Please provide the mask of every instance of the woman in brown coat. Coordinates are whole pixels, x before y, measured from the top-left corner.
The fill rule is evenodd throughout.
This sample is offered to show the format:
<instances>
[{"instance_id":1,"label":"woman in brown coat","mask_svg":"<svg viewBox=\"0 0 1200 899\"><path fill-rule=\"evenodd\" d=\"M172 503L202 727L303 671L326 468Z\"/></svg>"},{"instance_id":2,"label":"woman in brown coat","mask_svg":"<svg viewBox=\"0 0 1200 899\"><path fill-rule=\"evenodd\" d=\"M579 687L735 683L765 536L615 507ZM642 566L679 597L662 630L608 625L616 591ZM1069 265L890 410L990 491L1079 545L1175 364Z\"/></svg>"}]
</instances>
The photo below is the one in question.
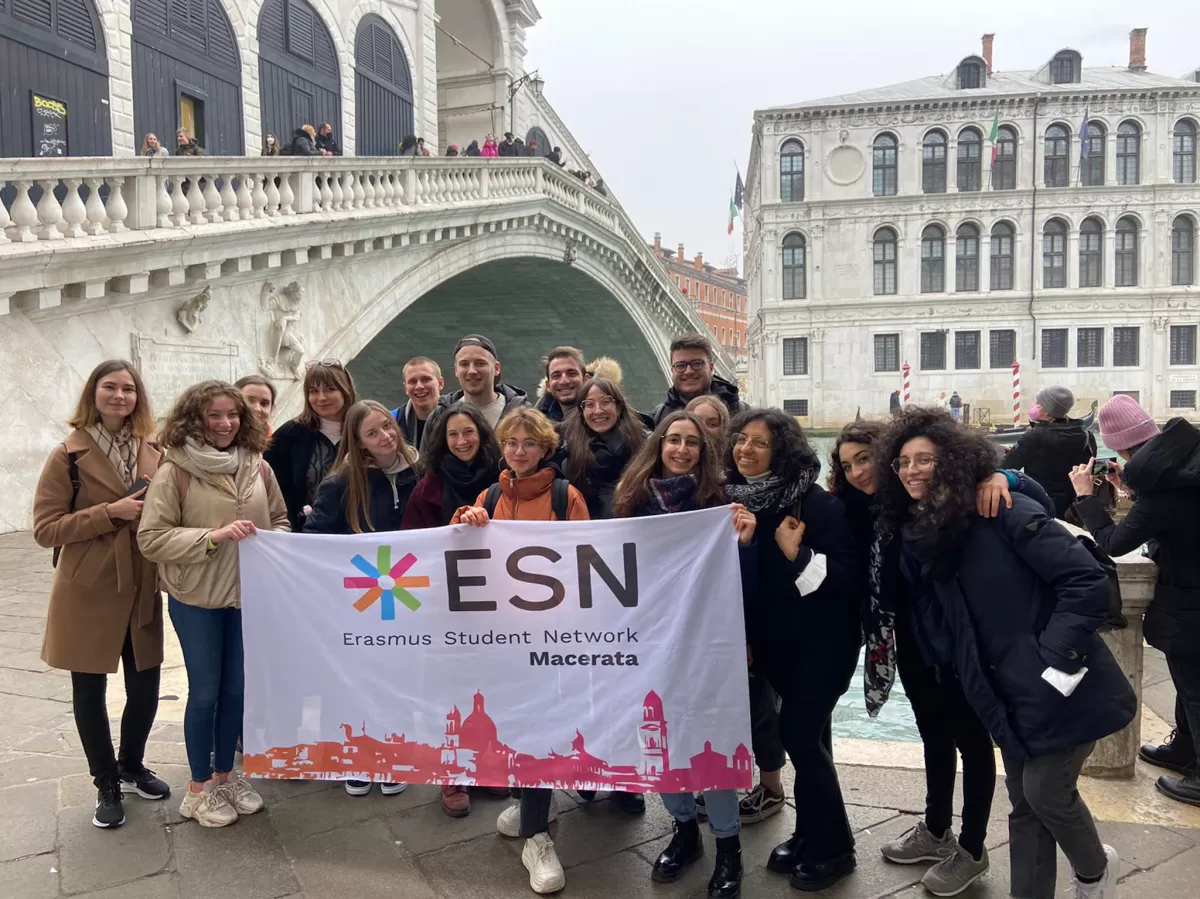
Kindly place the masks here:
<instances>
[{"instance_id":1,"label":"woman in brown coat","mask_svg":"<svg viewBox=\"0 0 1200 899\"><path fill-rule=\"evenodd\" d=\"M123 790L151 799L164 799L170 788L143 765L143 753L156 712L163 651L163 615L154 565L140 555L136 534L146 483L157 471L162 451L150 440L154 421L141 379L129 361L111 360L100 364L90 375L69 423L74 430L49 456L38 484L33 507L35 540L43 547L61 547L52 586L42 657L52 667L72 672L73 705L77 728L98 793L93 824L104 829L124 824ZM119 755L113 751L106 700L107 674L116 673L119 659L122 663L127 700L122 717Z\"/></svg>"}]
</instances>

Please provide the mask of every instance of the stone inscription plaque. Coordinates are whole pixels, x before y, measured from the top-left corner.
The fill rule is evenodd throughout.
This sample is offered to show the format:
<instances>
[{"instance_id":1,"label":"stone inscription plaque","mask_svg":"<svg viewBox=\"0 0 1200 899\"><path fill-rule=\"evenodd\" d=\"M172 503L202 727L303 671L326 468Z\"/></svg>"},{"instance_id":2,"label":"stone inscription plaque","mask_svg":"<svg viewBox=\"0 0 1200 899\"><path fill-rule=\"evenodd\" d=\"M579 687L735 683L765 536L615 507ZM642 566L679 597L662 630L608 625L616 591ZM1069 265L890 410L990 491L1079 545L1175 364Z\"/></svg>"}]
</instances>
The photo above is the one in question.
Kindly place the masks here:
<instances>
[{"instance_id":1,"label":"stone inscription plaque","mask_svg":"<svg viewBox=\"0 0 1200 899\"><path fill-rule=\"evenodd\" d=\"M149 395L155 418L161 419L165 417L180 394L188 387L203 380L216 379L232 382L237 378L238 347L232 343L200 343L165 340L134 334L132 338L132 361L140 373Z\"/></svg>"}]
</instances>

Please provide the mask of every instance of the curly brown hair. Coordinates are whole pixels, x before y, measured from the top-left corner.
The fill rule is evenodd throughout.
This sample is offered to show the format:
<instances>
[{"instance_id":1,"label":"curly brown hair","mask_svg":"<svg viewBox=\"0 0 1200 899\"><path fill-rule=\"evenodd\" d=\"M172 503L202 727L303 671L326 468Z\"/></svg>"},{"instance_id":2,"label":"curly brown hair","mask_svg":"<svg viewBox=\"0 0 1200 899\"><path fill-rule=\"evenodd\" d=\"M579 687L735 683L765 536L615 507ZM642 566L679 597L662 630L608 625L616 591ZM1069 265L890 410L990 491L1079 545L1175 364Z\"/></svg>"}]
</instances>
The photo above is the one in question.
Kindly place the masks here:
<instances>
[{"instance_id":1,"label":"curly brown hair","mask_svg":"<svg viewBox=\"0 0 1200 899\"><path fill-rule=\"evenodd\" d=\"M965 428L945 410L922 407L908 407L897 414L878 443L876 478L885 516L892 522L898 522L914 503L892 466L903 446L911 440L922 437L929 439L937 449L937 458L927 496L916 505L912 520L914 536L927 536L942 530L965 528L975 513L977 485L995 472L999 463L998 450L981 433Z\"/></svg>"},{"instance_id":2,"label":"curly brown hair","mask_svg":"<svg viewBox=\"0 0 1200 899\"><path fill-rule=\"evenodd\" d=\"M682 410L676 410L663 418L628 464L616 488L614 498L614 518L634 516L638 508L649 501L649 480L665 477L662 462L662 443L670 427L680 421L688 421L695 427L702 441L699 459L695 471L696 480L695 503L697 509L710 508L725 503L726 499L720 476L718 455L700 419L693 413Z\"/></svg>"},{"instance_id":3,"label":"curly brown hair","mask_svg":"<svg viewBox=\"0 0 1200 899\"><path fill-rule=\"evenodd\" d=\"M848 484L840 456L840 450L843 445L849 443L859 444L875 448L887 430L888 425L883 422L859 420L845 425L833 444L829 458L829 472L827 476L827 489L832 495L837 495L846 489Z\"/></svg>"},{"instance_id":4,"label":"curly brown hair","mask_svg":"<svg viewBox=\"0 0 1200 899\"><path fill-rule=\"evenodd\" d=\"M179 396L167 417L160 434L160 441L164 447L182 447L189 437L202 444L207 442L208 431L205 419L206 410L213 399L219 396L227 396L235 402L240 421L239 428L232 445L257 454L263 453L267 444L267 427L248 407L240 390L232 384L217 380L207 380L189 387Z\"/></svg>"}]
</instances>

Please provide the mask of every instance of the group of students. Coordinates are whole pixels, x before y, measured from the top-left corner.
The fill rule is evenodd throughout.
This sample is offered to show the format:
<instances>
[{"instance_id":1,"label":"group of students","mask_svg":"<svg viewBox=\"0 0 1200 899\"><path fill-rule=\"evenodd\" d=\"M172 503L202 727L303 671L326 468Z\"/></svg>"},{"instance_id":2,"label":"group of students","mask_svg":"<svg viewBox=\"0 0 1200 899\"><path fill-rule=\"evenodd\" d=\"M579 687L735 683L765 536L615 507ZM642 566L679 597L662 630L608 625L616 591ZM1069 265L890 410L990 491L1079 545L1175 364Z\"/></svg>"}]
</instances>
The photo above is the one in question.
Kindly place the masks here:
<instances>
[{"instance_id":1,"label":"group of students","mask_svg":"<svg viewBox=\"0 0 1200 899\"><path fill-rule=\"evenodd\" d=\"M39 545L62 548L51 593L43 659L72 673L76 722L98 792L93 824L111 828L124 822L122 793L162 800L171 789L144 766L143 753L156 708L163 639L162 588L182 648L189 684L184 736L192 775L180 813L208 827L225 826L262 808L262 798L234 769L244 694L237 544L260 529L348 534L507 520L582 520L658 515L727 505L740 548L754 754L761 782L743 798L734 791L663 795L676 832L653 866L654 881L673 882L704 855L698 820L706 817L717 844L709 897L732 899L742 892L741 827L782 810L785 759L794 767L795 830L771 852L766 865L803 892L827 889L855 870L855 844L832 755L831 712L850 685L865 638L867 708L877 715L898 671L914 709L926 755L927 809L923 822L882 850L891 863L933 863L923 882L935 896L958 895L988 870L985 838L995 778L993 739L1004 756L1009 796L1013 896L1053 899L1056 845L1072 862L1078 899L1113 899L1119 866L1115 851L1103 845L1075 783L1095 741L1129 724L1137 704L1132 689L1097 633L1107 613L1108 580L1090 553L1054 521L1054 507L1035 480L1001 470L992 445L939 410L906 408L890 422L847 425L833 452L827 491L819 482L821 463L794 416L744 404L735 386L716 375L711 344L701 335L680 336L670 345L672 384L663 403L645 414L629 405L611 359L588 364L575 347L557 347L546 359L546 391L535 403L502 380L497 348L483 335L467 335L454 348L458 392L447 394L438 364L421 356L404 365L405 405L395 410L357 396L353 379L338 359L315 359L305 365L303 412L270 434L275 388L257 375L232 384L209 380L186 390L157 430L137 371L123 360L100 364L85 384L66 439L48 458L34 502L34 533ZM548 827L557 814L553 790L524 788L496 822L500 834L525 840L522 856L534 892L551 894L566 884ZM128 700L115 753L103 696L121 659ZM950 829L957 752L963 757L964 799L962 834ZM440 805L453 818L471 813L470 790L448 785ZM631 815L644 811L644 797L618 794L613 802ZM373 784L350 781L346 791L364 796Z\"/></svg>"}]
</instances>

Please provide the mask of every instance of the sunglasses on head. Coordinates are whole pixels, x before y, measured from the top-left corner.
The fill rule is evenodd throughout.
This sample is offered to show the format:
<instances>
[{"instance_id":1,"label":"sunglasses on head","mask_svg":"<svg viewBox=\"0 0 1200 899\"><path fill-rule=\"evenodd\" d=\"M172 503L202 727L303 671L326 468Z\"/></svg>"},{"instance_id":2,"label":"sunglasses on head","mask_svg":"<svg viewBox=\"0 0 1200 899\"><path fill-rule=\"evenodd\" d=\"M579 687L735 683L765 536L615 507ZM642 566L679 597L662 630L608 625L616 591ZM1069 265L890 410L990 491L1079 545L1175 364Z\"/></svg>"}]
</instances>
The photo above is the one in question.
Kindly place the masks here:
<instances>
[{"instance_id":1,"label":"sunglasses on head","mask_svg":"<svg viewBox=\"0 0 1200 899\"><path fill-rule=\"evenodd\" d=\"M327 367L341 369L345 368L339 360L332 358L325 358L323 359L316 359L308 361L305 365L305 370L311 370L317 367Z\"/></svg>"}]
</instances>

